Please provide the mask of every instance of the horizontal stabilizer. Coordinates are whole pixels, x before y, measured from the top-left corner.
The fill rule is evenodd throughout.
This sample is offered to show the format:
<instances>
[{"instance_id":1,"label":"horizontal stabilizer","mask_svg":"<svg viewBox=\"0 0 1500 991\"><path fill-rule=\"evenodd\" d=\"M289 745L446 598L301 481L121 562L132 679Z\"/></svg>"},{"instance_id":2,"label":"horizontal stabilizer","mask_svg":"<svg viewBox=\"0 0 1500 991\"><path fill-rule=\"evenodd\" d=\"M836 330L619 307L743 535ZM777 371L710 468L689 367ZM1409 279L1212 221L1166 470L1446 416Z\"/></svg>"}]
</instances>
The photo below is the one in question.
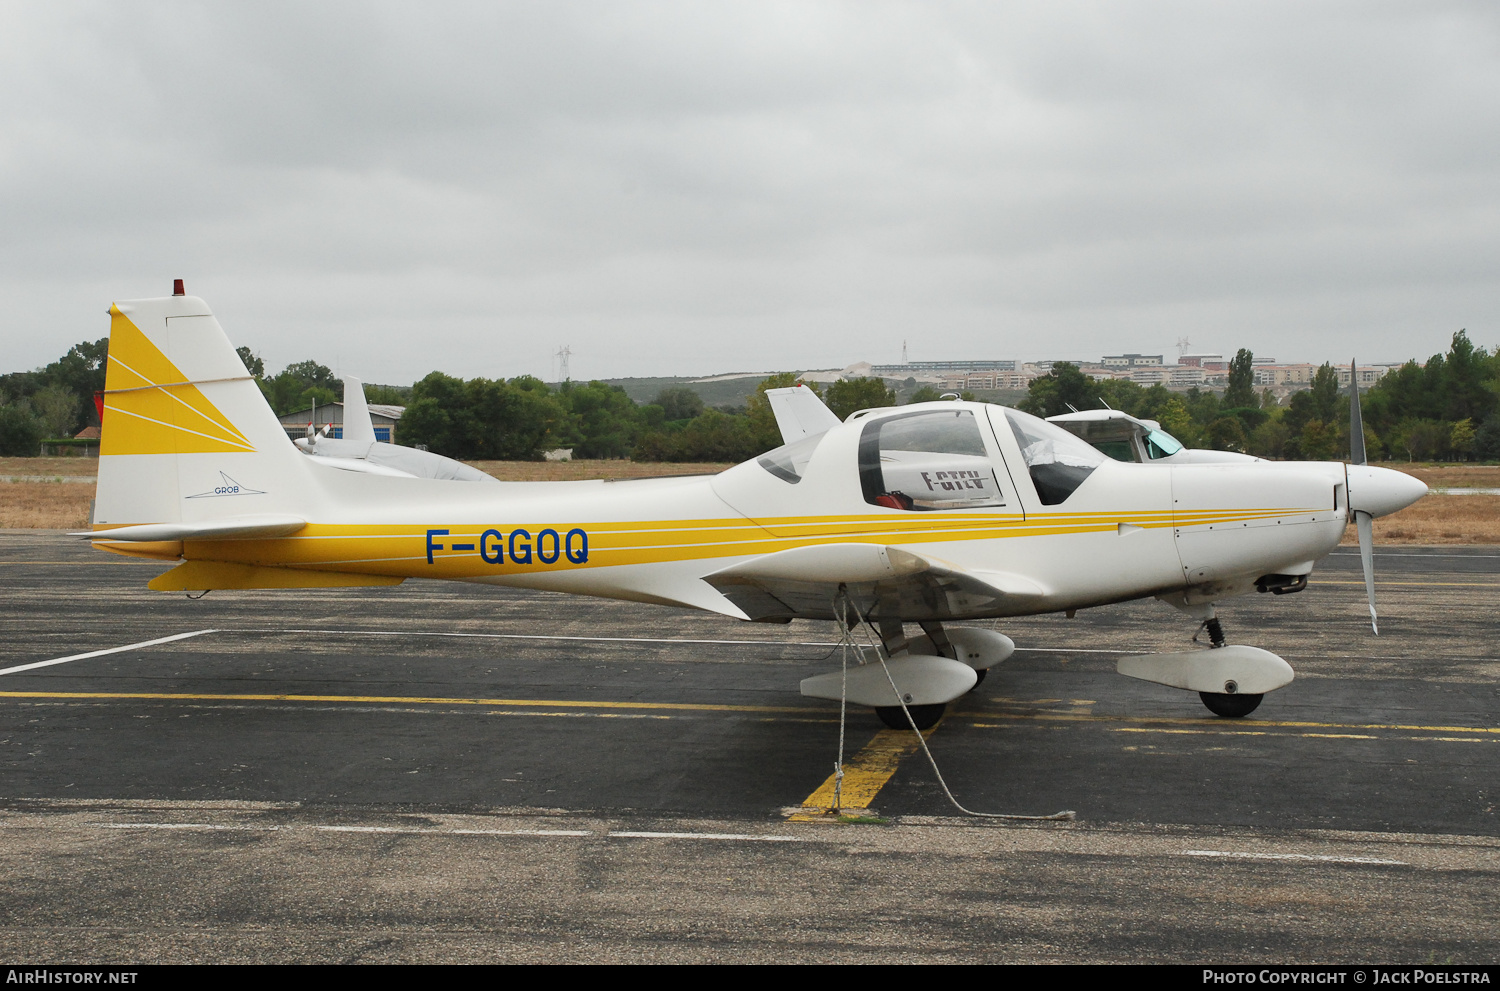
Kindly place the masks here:
<instances>
[{"instance_id":1,"label":"horizontal stabilizer","mask_svg":"<svg viewBox=\"0 0 1500 991\"><path fill-rule=\"evenodd\" d=\"M132 542L271 538L292 534L306 526L306 519L291 515L256 515L250 516L228 517L209 521L147 524L143 524L70 534L98 541L128 541Z\"/></svg>"},{"instance_id":2,"label":"horizontal stabilizer","mask_svg":"<svg viewBox=\"0 0 1500 991\"><path fill-rule=\"evenodd\" d=\"M194 560L188 561L150 581L147 587L155 591L193 591L239 589L268 589L383 586L400 584L404 579L396 576L367 575L257 566L233 563Z\"/></svg>"}]
</instances>

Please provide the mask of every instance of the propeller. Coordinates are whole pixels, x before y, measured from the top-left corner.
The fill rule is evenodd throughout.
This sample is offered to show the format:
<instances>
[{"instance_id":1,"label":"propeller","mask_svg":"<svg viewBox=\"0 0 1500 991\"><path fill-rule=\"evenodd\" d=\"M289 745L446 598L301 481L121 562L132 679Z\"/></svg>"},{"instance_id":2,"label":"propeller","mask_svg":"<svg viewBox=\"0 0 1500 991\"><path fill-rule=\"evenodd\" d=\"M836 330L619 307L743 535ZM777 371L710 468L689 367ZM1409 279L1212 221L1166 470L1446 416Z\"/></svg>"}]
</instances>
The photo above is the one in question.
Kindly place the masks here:
<instances>
[{"instance_id":1,"label":"propeller","mask_svg":"<svg viewBox=\"0 0 1500 991\"><path fill-rule=\"evenodd\" d=\"M1376 604L1373 563L1373 517L1370 512L1354 509L1354 513L1362 565L1373 631L1379 636ZM1367 458L1360 404L1356 361L1351 360L1350 421L1350 441L1351 463L1356 466L1367 466Z\"/></svg>"}]
</instances>

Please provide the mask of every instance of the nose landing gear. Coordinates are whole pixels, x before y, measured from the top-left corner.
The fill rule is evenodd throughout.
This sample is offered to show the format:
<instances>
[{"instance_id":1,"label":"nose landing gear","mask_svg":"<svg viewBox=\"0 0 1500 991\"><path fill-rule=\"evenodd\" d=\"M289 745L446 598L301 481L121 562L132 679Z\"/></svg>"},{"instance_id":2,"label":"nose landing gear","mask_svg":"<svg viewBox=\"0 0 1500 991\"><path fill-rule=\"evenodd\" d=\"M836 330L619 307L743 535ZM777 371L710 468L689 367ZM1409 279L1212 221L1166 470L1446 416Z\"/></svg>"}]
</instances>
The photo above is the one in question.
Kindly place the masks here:
<instances>
[{"instance_id":1,"label":"nose landing gear","mask_svg":"<svg viewBox=\"0 0 1500 991\"><path fill-rule=\"evenodd\" d=\"M1264 694L1239 694L1199 692L1200 697L1207 708L1217 716L1228 718L1240 718L1248 715L1256 709L1264 698Z\"/></svg>"}]
</instances>

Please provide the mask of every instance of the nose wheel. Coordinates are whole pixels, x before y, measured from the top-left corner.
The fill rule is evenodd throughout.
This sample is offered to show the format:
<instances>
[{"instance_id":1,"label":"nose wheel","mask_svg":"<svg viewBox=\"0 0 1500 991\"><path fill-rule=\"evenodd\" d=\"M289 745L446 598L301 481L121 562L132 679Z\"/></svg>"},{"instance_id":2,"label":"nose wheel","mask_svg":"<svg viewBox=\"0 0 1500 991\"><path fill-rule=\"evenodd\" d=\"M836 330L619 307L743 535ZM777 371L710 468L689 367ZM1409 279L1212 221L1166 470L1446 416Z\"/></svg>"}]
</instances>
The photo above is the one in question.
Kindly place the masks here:
<instances>
[{"instance_id":1,"label":"nose wheel","mask_svg":"<svg viewBox=\"0 0 1500 991\"><path fill-rule=\"evenodd\" d=\"M1200 697L1207 708L1218 716L1228 718L1240 718L1246 716L1255 710L1264 698L1264 694L1235 694L1200 692Z\"/></svg>"},{"instance_id":2,"label":"nose wheel","mask_svg":"<svg viewBox=\"0 0 1500 991\"><path fill-rule=\"evenodd\" d=\"M1216 715L1225 718L1241 718L1248 715L1256 709L1264 698L1263 694L1199 692L1200 697L1207 708ZM1212 649L1222 648L1228 643L1220 621L1217 617L1210 616L1200 629L1207 631ZM1232 683L1226 687L1234 687Z\"/></svg>"}]
</instances>

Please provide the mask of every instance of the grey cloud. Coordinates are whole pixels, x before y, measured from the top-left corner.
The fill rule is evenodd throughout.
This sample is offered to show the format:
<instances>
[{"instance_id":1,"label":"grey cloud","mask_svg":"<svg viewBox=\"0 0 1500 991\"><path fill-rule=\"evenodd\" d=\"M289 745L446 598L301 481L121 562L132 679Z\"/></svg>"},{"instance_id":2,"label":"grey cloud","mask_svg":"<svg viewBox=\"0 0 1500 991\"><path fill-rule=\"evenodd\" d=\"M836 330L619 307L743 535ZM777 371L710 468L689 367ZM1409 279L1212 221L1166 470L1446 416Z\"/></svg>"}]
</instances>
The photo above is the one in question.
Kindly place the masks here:
<instances>
[{"instance_id":1,"label":"grey cloud","mask_svg":"<svg viewBox=\"0 0 1500 991\"><path fill-rule=\"evenodd\" d=\"M1112 349L1163 349L1185 334L1207 348L1247 346L1288 359L1425 357L1464 324L1482 341L1495 340L1500 16L1481 4L695 4L21 5L0 40L0 252L7 367L35 365L102 331L107 300L157 293L179 275L210 300L233 336L264 352L273 367L311 355L376 380L408 381L435 367L462 374L546 373L548 351L571 342L576 376L821 366L894 358L904 337L919 356L1092 355Z\"/></svg>"}]
</instances>

